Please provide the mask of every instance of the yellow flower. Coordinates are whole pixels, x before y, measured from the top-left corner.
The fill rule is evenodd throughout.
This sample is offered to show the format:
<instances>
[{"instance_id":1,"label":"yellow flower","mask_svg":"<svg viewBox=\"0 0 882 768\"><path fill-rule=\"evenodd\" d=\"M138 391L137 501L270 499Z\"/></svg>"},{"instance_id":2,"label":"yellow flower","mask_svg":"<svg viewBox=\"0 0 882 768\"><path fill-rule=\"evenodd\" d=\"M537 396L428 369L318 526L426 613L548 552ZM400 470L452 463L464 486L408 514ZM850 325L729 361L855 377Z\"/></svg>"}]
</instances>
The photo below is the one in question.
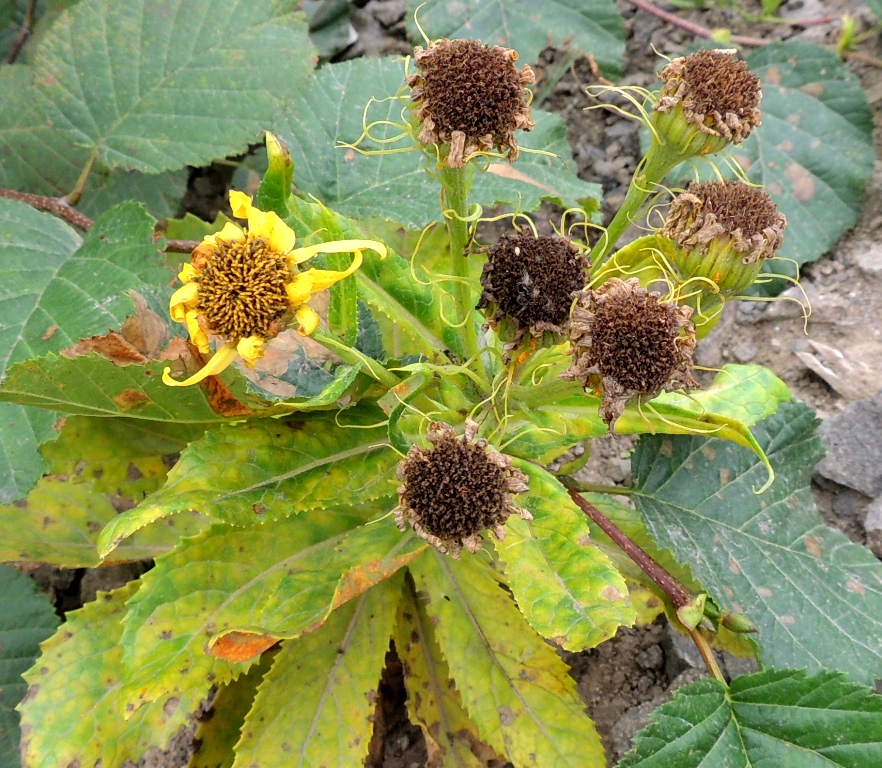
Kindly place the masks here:
<instances>
[{"instance_id":1,"label":"yellow flower","mask_svg":"<svg viewBox=\"0 0 882 768\"><path fill-rule=\"evenodd\" d=\"M299 331L305 335L313 334L319 322L318 315L307 303L313 294L325 289L353 273L362 264L362 249L372 249L385 258L386 248L381 243L370 240L339 240L295 249L296 235L277 214L260 210L251 204L251 198L241 192L230 191L230 200L234 217L247 219L247 229L228 222L219 233L207 236L193 251L190 263L184 265L179 274L182 285L170 299L170 315L174 321L185 324L191 341L204 355L210 352L209 335L221 336L226 342L199 372L182 382L171 378L169 367L164 370L163 381L169 386L189 386L224 370L240 355L250 368L263 356L266 342L276 336L294 319L299 323ZM352 264L344 272L310 268L302 272L298 265L320 253L348 253L354 253Z\"/></svg>"}]
</instances>

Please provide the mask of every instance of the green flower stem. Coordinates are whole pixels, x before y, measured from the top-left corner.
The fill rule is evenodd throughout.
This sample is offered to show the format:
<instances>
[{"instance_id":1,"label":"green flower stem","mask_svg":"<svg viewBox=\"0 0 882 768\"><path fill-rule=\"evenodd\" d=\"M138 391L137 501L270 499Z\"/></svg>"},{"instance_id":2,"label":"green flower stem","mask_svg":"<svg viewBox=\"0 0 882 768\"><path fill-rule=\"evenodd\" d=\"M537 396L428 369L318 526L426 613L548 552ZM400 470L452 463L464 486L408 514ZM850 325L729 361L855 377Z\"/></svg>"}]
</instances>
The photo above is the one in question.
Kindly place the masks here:
<instances>
[{"instance_id":1,"label":"green flower stem","mask_svg":"<svg viewBox=\"0 0 882 768\"><path fill-rule=\"evenodd\" d=\"M313 333L311 337L336 354L347 363L354 365L361 365L366 373L385 386L392 388L400 384L400 379L393 373L389 371L380 363L348 345L341 339L325 329L318 327Z\"/></svg>"},{"instance_id":2,"label":"green flower stem","mask_svg":"<svg viewBox=\"0 0 882 768\"><path fill-rule=\"evenodd\" d=\"M683 155L668 145L660 144L654 138L652 146L632 179L626 198L604 234L595 245L590 254L591 264L596 271L612 251L622 234L637 218L641 208L649 197L656 192L656 185L662 182L669 172L684 159Z\"/></svg>"},{"instance_id":3,"label":"green flower stem","mask_svg":"<svg viewBox=\"0 0 882 768\"><path fill-rule=\"evenodd\" d=\"M480 352L477 325L473 318L476 297L470 284L469 266L467 256L467 250L470 238L470 228L468 218L468 197L471 169L467 166L455 169L444 166L441 170L440 177L442 185L445 210L445 218L449 237L452 263L452 273L457 279L453 289L457 310L456 325L463 324L463 350L466 359L477 358Z\"/></svg>"}]
</instances>

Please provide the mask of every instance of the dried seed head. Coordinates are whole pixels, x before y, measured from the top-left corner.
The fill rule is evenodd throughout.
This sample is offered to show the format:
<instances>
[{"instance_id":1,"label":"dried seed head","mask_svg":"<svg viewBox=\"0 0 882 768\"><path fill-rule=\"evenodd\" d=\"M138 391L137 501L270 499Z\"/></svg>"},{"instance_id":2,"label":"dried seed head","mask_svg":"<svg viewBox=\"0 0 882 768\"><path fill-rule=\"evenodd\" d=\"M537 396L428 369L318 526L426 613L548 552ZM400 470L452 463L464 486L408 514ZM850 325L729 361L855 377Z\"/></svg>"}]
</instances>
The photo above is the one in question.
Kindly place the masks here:
<instances>
[{"instance_id":1,"label":"dried seed head","mask_svg":"<svg viewBox=\"0 0 882 768\"><path fill-rule=\"evenodd\" d=\"M482 542L481 531L487 527L498 541L506 536L503 526L510 515L515 514L527 520L533 519L530 513L513 505L511 495L527 491L528 476L512 466L511 459L489 448L485 440L474 440L478 425L469 419L464 437L458 438L450 425L440 422L431 422L428 437L433 446L427 450L414 445L399 465L397 475L402 484L398 489L399 505L395 512L395 520L401 530L405 530L405 520L409 521L415 532L439 550L458 558L463 548L476 553Z\"/></svg>"},{"instance_id":2,"label":"dried seed head","mask_svg":"<svg viewBox=\"0 0 882 768\"><path fill-rule=\"evenodd\" d=\"M683 278L701 277L713 281L719 290L714 290L725 298L742 293L756 279L761 267L760 261L772 257L781 246L786 219L765 192L738 181L691 183L686 192L674 199L660 234L675 241L682 252L675 260L675 266Z\"/></svg>"},{"instance_id":3,"label":"dried seed head","mask_svg":"<svg viewBox=\"0 0 882 768\"><path fill-rule=\"evenodd\" d=\"M192 279L198 286L197 310L207 323L209 332L233 341L257 335L266 339L275 337L283 326L281 320L291 306L285 286L293 277L286 258L270 249L265 239L248 233L243 241L231 242L219 239L209 251L204 248L193 258L199 260L200 273Z\"/></svg>"},{"instance_id":4,"label":"dried seed head","mask_svg":"<svg viewBox=\"0 0 882 768\"><path fill-rule=\"evenodd\" d=\"M512 338L505 338L509 348L515 348L523 335L528 332L537 340L548 332L551 341L568 334L570 312L575 292L584 288L589 261L569 240L558 237L535 237L529 230L513 235L505 234L488 251L488 260L485 264L481 278L483 292L477 308L484 310L490 324L498 325L504 319L508 319Z\"/></svg>"},{"instance_id":5,"label":"dried seed head","mask_svg":"<svg viewBox=\"0 0 882 768\"><path fill-rule=\"evenodd\" d=\"M690 389L698 386L691 375L695 333L689 321L692 312L690 308L659 302L659 294L641 288L637 277L625 281L612 277L598 289L581 291L571 322L571 353L575 360L562 377L581 382L583 387L603 396L600 414L610 427L621 414L627 401L636 394L652 398L662 391L671 391L682 388Z\"/></svg>"},{"instance_id":6,"label":"dried seed head","mask_svg":"<svg viewBox=\"0 0 882 768\"><path fill-rule=\"evenodd\" d=\"M673 60L658 74L664 83L657 101L654 106L653 124L664 137L688 155L705 154L719 151L729 143L739 144L744 141L761 122L760 103L762 95L759 78L748 71L746 63L735 59L733 50L706 49Z\"/></svg>"},{"instance_id":7,"label":"dried seed head","mask_svg":"<svg viewBox=\"0 0 882 768\"><path fill-rule=\"evenodd\" d=\"M412 89L411 98L418 106L416 116L423 125L418 140L424 144L444 144L450 147L446 162L449 167L459 168L473 153L495 149L507 153L510 161L517 160L519 149L514 137L514 130L531 130L534 125L530 118L529 95L525 85L534 82L535 76L528 65L519 71L515 65L518 55L515 51L501 47L485 45L478 41L458 39L432 44L425 50L421 47L415 48L414 61L418 71L407 79Z\"/></svg>"}]
</instances>

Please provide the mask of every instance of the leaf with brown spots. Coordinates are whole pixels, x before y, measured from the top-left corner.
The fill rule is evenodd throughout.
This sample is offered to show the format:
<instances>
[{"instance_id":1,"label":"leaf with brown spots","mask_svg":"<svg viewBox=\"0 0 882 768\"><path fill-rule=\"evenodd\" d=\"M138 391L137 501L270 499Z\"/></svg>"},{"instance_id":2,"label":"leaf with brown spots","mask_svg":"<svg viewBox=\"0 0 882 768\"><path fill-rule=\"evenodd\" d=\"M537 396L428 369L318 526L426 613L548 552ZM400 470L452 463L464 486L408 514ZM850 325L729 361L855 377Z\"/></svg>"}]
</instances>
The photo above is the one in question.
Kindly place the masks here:
<instances>
[{"instance_id":1,"label":"leaf with brown spots","mask_svg":"<svg viewBox=\"0 0 882 768\"><path fill-rule=\"evenodd\" d=\"M137 364L143 364L149 359L120 334L111 330L103 336L94 336L88 339L82 339L76 344L62 351L62 355L69 358L96 353L118 366Z\"/></svg>"},{"instance_id":2,"label":"leaf with brown spots","mask_svg":"<svg viewBox=\"0 0 882 768\"><path fill-rule=\"evenodd\" d=\"M321 627L295 640L287 640L260 686L252 708L246 718L236 750L235 766L294 764L320 766L357 766L362 764L371 738L378 687L401 594L402 579L398 576L377 585L331 614Z\"/></svg>"},{"instance_id":3,"label":"leaf with brown spots","mask_svg":"<svg viewBox=\"0 0 882 768\"><path fill-rule=\"evenodd\" d=\"M431 622L417 599L412 580L406 578L404 596L401 604L394 634L395 647L403 666L406 687L408 694L406 703L409 719L421 728L426 739L428 755L427 768L482 768L498 755L479 737L476 726L469 719L458 692L449 677L449 670L435 638Z\"/></svg>"},{"instance_id":4,"label":"leaf with brown spots","mask_svg":"<svg viewBox=\"0 0 882 768\"><path fill-rule=\"evenodd\" d=\"M870 684L882 676L882 564L866 549L849 541L841 532L824 525L814 505L810 489L812 468L823 453L813 412L802 404L784 403L776 414L753 429L776 472L776 480L766 492L757 494L751 489L760 483L763 467L750 452L732 443L709 438L679 436L642 438L632 461L636 490L633 498L658 546L669 549L680 562L689 564L695 578L721 608L743 614L760 628L752 637L764 665L819 670L826 668L848 672L855 680ZM674 447L669 456L660 450L664 439ZM721 484L724 468L729 480Z\"/></svg>"},{"instance_id":5,"label":"leaf with brown spots","mask_svg":"<svg viewBox=\"0 0 882 768\"><path fill-rule=\"evenodd\" d=\"M532 523L513 516L507 522L505 540L493 542L507 575L508 581L522 614L535 630L567 650L576 651L596 646L614 635L620 626L631 626L636 618L624 579L604 552L591 542L587 518L571 501L566 491L548 472L527 462L518 461L516 466L530 477L529 491L516 498L516 503L533 513Z\"/></svg>"},{"instance_id":6,"label":"leaf with brown spots","mask_svg":"<svg viewBox=\"0 0 882 768\"><path fill-rule=\"evenodd\" d=\"M433 625L434 633L465 708L483 740L516 765L549 768L567 768L605 764L604 751L592 721L587 717L567 668L550 646L530 628L492 569L489 558L479 554L456 561L431 549L410 566L421 606Z\"/></svg>"},{"instance_id":7,"label":"leaf with brown spots","mask_svg":"<svg viewBox=\"0 0 882 768\"><path fill-rule=\"evenodd\" d=\"M223 660L233 662L244 662L253 661L278 642L277 638L258 633L250 633L238 631L232 631L219 637L216 641L211 644L209 653L214 656Z\"/></svg>"},{"instance_id":8,"label":"leaf with brown spots","mask_svg":"<svg viewBox=\"0 0 882 768\"><path fill-rule=\"evenodd\" d=\"M130 603L123 640L130 669L127 692L134 704L152 700L211 674L222 685L248 669L254 658L226 662L208 652L216 638L235 632L266 636L261 641L292 638L319 628L345 599L354 599L375 584L382 582L423 551L428 544L413 535L401 534L389 517L363 526L366 509L339 509L307 512L266 525L243 527L216 525L202 535L183 542L173 553L157 559L155 568L144 576L144 586ZM359 572L357 580L347 576L352 572Z\"/></svg>"},{"instance_id":9,"label":"leaf with brown spots","mask_svg":"<svg viewBox=\"0 0 882 768\"><path fill-rule=\"evenodd\" d=\"M41 656L24 677L32 692L21 705L23 738L22 751L23 763L30 768L55 768L77 763L81 765L120 765L128 759L136 759L152 746L162 749L183 726L195 728L194 715L209 692L210 682L202 679L190 687L179 687L174 696L160 698L154 703L127 714L121 686L126 673L120 641L125 603L139 588L136 581L110 593L99 593L96 601L67 615L67 620L53 637L43 643Z\"/></svg>"}]
</instances>

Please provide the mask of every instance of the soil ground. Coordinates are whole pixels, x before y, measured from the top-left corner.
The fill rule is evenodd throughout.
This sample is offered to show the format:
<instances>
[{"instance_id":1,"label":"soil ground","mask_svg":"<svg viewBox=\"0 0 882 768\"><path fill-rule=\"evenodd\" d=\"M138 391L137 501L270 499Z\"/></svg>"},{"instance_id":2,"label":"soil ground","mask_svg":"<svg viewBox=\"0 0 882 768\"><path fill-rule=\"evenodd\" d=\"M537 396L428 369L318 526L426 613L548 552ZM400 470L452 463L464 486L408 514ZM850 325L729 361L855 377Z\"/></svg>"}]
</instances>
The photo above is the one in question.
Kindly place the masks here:
<instances>
[{"instance_id":1,"label":"soil ground","mask_svg":"<svg viewBox=\"0 0 882 768\"><path fill-rule=\"evenodd\" d=\"M801 282L812 303L812 313L806 324L796 303L730 305L717 330L699 345L695 361L712 369L729 362L765 364L786 382L796 397L812 406L823 419L840 413L848 404L877 394L882 366L882 215L882 166L878 161L867 191L862 219L831 253L804 269ZM699 662L662 621L648 627L620 630L616 637L595 650L565 655L589 713L594 718L612 764L629 748L631 736L647 722L649 713L677 687L703 674ZM602 184L605 194L604 211L608 218L621 201L639 158L637 125L606 109L584 109L597 103L586 95L584 85L595 81L588 60L578 60L541 106L559 113L568 120L568 136L581 178ZM756 23L729 9L680 11L659 1L658 5L687 21L767 40L801 39L823 44L835 43L843 11L855 16L859 33L875 22L863 2L852 0L787 0L778 12L795 21L832 17L828 22L808 25ZM380 689L380 710L367 764L373 768L422 768L427 758L420 730L407 722L400 665L392 651ZM628 0L617 0L628 31L628 66L622 83L653 87L659 54L675 56L694 39L691 34L633 6ZM403 34L404 0L354 2L353 22L360 39L347 54L409 53ZM67 571L39 568L32 574L53 596L59 611L68 610L93 598L96 589L110 589L140 575L138 564L94 571ZM827 522L862 544L867 542L863 523L870 497L818 477L816 500ZM223 203L229 178L229 167L219 166L193 172L186 207L209 220ZM614 439L596 442L588 469L593 480L618 483L629 481L629 441ZM866 60L881 55L878 37L872 34L857 47L865 60L850 60L849 67L860 77L877 120L882 109L882 69ZM189 744L181 743L164 755L149 755L139 764L169 767L186 764ZM548 50L536 68L541 80L561 54ZM730 658L723 661L732 676L750 671L750 665ZM742 0L728 4L757 13L759 1ZM877 151L882 143L882 132L876 131Z\"/></svg>"}]
</instances>

